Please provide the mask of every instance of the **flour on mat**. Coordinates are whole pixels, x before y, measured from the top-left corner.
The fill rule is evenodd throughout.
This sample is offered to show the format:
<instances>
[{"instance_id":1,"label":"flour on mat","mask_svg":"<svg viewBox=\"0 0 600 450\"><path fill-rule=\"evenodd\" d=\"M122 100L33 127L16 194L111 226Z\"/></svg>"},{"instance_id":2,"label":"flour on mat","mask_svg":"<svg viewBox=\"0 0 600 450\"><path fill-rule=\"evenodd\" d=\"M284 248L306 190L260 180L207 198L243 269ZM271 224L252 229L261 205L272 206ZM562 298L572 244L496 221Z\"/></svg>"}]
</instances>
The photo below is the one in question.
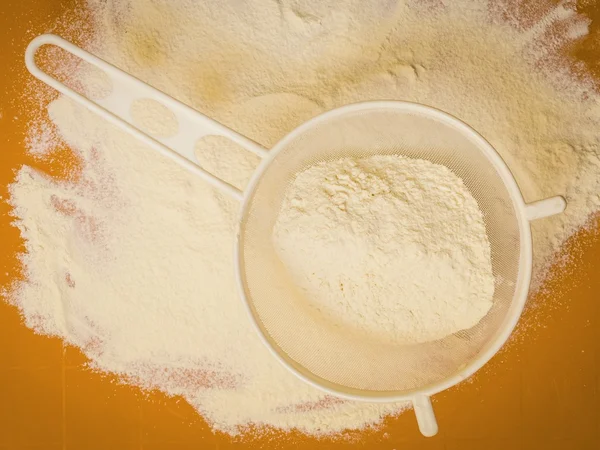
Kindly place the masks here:
<instances>
[{"instance_id":1,"label":"flour on mat","mask_svg":"<svg viewBox=\"0 0 600 450\"><path fill-rule=\"evenodd\" d=\"M494 289L490 249L482 214L475 200L462 181L447 168L427 161L393 156L375 156L361 159L350 158L319 163L299 173L288 188L273 230L274 247L295 283L303 290L307 303L333 324L378 338L387 343L420 343L435 340L476 325L491 308Z\"/></svg>"},{"instance_id":2,"label":"flour on mat","mask_svg":"<svg viewBox=\"0 0 600 450\"><path fill-rule=\"evenodd\" d=\"M588 19L577 14L569 0L554 6L541 0L521 22L510 15L514 1L323 0L254 1L87 0L92 32L80 37L89 50L268 147L301 122L322 111L354 101L386 99L417 101L443 109L471 124L495 146L511 168L528 201L556 194L565 194L569 204L564 214L534 224L536 278L543 279L543 271L560 245L600 207L600 97L585 80L575 81L562 50L587 33ZM31 152L49 151L66 141L80 157L82 170L77 182L57 181L23 166L10 190L15 219L27 246L22 258L26 278L11 289L8 300L18 306L28 326L43 334L58 336L83 350L96 369L115 373L136 384L184 396L215 429L236 435L250 424L321 435L381 423L383 417L399 413L405 405L339 402L300 382L277 363L254 334L235 290L232 251L237 205L179 167L62 97L48 106L56 135L34 125L30 132ZM211 153L202 161L243 186L257 160L227 149L224 163L218 163L219 148L210 143ZM75 75L80 86L92 90L99 80L84 72Z\"/></svg>"}]
</instances>

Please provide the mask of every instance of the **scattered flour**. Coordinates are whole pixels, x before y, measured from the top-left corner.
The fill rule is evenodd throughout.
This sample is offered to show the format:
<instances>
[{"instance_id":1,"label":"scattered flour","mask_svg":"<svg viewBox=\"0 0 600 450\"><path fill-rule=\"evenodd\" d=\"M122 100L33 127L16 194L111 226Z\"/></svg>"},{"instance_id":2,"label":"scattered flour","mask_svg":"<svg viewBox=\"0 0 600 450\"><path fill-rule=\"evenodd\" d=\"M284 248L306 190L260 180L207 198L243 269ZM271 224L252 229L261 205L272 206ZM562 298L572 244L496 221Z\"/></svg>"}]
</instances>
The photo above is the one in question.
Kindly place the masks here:
<instances>
[{"instance_id":1,"label":"scattered flour","mask_svg":"<svg viewBox=\"0 0 600 450\"><path fill-rule=\"evenodd\" d=\"M275 249L297 285L302 289L310 306L325 316L330 323L342 325L390 343L417 343L431 341L474 326L491 308L494 289L490 249L482 214L476 202L462 181L447 168L427 161L393 156L377 156L364 159L344 159L319 163L298 174L287 191L273 231Z\"/></svg>"},{"instance_id":2,"label":"scattered flour","mask_svg":"<svg viewBox=\"0 0 600 450\"><path fill-rule=\"evenodd\" d=\"M417 101L444 109L471 124L497 148L514 173L528 201L563 193L569 204L565 214L534 224L535 271L538 282L559 246L600 208L600 97L585 78L585 68L563 57L567 48L587 33L588 19L577 14L571 2L538 2L517 16L519 2L504 0L483 1L391 0L296 1L88 0L85 15L90 21L71 25L80 43L96 54L269 147L300 122L324 110L359 100L395 99ZM383 417L401 412L405 405L352 403L333 400L296 379L273 359L252 331L235 289L231 252L237 205L183 170L62 97L48 105L48 116L31 126L30 151L40 154L67 143L81 160L81 170L69 181L57 181L26 166L21 168L10 190L13 214L27 246L21 257L25 279L11 286L5 296L20 309L28 327L82 348L95 369L117 373L132 383L185 397L215 429L235 434L252 424L321 435L381 423ZM222 152L217 142L208 140L197 144L205 166L243 186L258 160L232 148ZM71 76L84 90L98 82L85 71L74 70ZM32 80L35 108L42 92L54 99L55 93Z\"/></svg>"}]
</instances>

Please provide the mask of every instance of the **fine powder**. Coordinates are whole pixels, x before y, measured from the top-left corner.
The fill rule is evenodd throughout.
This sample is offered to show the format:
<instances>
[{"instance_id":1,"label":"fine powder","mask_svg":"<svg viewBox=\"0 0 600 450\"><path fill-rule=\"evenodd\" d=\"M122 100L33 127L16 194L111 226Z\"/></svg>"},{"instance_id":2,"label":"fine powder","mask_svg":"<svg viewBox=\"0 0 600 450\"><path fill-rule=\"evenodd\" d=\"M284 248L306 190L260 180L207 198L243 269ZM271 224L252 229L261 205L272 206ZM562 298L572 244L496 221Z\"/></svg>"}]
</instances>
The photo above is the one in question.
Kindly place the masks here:
<instances>
[{"instance_id":1,"label":"fine powder","mask_svg":"<svg viewBox=\"0 0 600 450\"><path fill-rule=\"evenodd\" d=\"M509 164L527 202L562 193L569 204L564 214L533 223L535 280L538 286L560 245L600 209L600 97L587 77L585 67L563 56L573 43L588 33L588 18L577 14L571 2L540 1L521 9L519 1L423 0L292 0L241 2L237 0L88 0L83 20L73 20L70 35L90 51L269 148L294 127L318 113L348 103L367 100L409 100L435 106L462 119L484 135ZM94 369L118 374L125 381L184 397L216 429L232 434L271 427L313 434L333 433L381 423L384 417L400 413L406 405L359 403L335 400L296 379L271 357L252 329L235 288L232 252L238 205L181 168L61 96L30 125L29 151L41 157L67 145L78 155L80 169L69 180L57 181L24 165L9 190L13 213L26 245L22 258L24 280L11 285L4 296L20 310L28 327L83 349ZM196 146L203 166L240 187L246 184L259 158L221 143L218 139L205 139ZM76 65L68 72L78 87L92 90L98 79ZM32 81L33 103L56 94L39 82Z\"/></svg>"},{"instance_id":2,"label":"fine powder","mask_svg":"<svg viewBox=\"0 0 600 450\"><path fill-rule=\"evenodd\" d=\"M308 304L334 326L342 326L392 344L428 342L474 326L491 308L494 289L490 249L482 214L476 202L462 181L446 167L423 160L392 156L375 156L361 159L345 159L322 162L299 173L288 188L273 230L274 248L294 281L301 289Z\"/></svg>"}]
</instances>

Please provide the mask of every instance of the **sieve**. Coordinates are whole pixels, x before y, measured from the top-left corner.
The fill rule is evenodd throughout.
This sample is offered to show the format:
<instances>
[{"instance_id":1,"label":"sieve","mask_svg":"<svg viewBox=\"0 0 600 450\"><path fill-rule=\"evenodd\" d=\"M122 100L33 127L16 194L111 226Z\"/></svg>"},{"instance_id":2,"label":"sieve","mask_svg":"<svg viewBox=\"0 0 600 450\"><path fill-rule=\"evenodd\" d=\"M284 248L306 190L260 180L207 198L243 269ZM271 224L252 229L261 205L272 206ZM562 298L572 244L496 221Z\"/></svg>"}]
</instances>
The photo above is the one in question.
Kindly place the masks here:
<instances>
[{"instance_id":1,"label":"sieve","mask_svg":"<svg viewBox=\"0 0 600 450\"><path fill-rule=\"evenodd\" d=\"M526 204L508 167L490 144L467 124L444 112L424 105L398 101L382 101L351 104L314 117L289 133L269 151L253 141L55 35L42 35L33 40L26 51L26 66L34 76L192 172L226 195L241 203L234 247L236 277L240 295L260 338L276 359L302 380L325 392L345 399L375 402L412 402L420 431L427 436L436 435L438 428L430 397L466 379L488 362L509 337L522 311L529 288L532 266L532 246L530 221L560 213L567 205L560 195ZM492 309L476 326L432 342L404 345L392 344L331 325L306 306L305 294L295 286L273 247L271 235L286 189L299 172L319 162L347 157L367 157L373 155L399 155L426 160L446 166L462 179L482 210L490 246L495 289ZM101 70L112 82L112 91L105 97L93 100L75 91L39 68L35 61L35 53L43 45L57 46ZM213 135L225 137L263 159L242 191L203 169L195 155L195 144L204 137ZM146 132L132 115L132 104L141 99L157 102L172 113L178 124L177 132L170 136L159 136Z\"/></svg>"}]
</instances>

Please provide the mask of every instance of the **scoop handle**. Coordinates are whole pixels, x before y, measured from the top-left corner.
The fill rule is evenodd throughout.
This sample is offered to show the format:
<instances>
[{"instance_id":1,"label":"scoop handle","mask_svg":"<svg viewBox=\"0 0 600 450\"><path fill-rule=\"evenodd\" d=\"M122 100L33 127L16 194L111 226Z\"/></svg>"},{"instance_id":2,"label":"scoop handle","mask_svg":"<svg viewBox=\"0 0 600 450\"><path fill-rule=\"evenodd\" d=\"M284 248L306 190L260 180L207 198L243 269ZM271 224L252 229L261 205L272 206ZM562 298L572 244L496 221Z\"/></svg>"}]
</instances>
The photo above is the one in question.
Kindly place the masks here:
<instances>
[{"instance_id":1,"label":"scoop handle","mask_svg":"<svg viewBox=\"0 0 600 450\"><path fill-rule=\"evenodd\" d=\"M96 56L91 54L58 36L51 34L44 34L33 39L28 46L25 55L26 66L34 76L91 111L99 115L112 124L127 132L157 151L175 161L222 192L238 200L242 199L244 193L235 187L203 169L195 155L195 146L198 140L205 136L216 135L225 137L262 158L267 154L267 150L255 142L197 111L168 95ZM98 68L108 76L112 84L112 92L102 99L92 100L75 91L39 68L35 61L35 54L42 45L54 45ZM169 109L177 119L178 129L174 135L167 137L152 135L137 127L132 119L131 108L134 102L143 99L153 99Z\"/></svg>"}]
</instances>

